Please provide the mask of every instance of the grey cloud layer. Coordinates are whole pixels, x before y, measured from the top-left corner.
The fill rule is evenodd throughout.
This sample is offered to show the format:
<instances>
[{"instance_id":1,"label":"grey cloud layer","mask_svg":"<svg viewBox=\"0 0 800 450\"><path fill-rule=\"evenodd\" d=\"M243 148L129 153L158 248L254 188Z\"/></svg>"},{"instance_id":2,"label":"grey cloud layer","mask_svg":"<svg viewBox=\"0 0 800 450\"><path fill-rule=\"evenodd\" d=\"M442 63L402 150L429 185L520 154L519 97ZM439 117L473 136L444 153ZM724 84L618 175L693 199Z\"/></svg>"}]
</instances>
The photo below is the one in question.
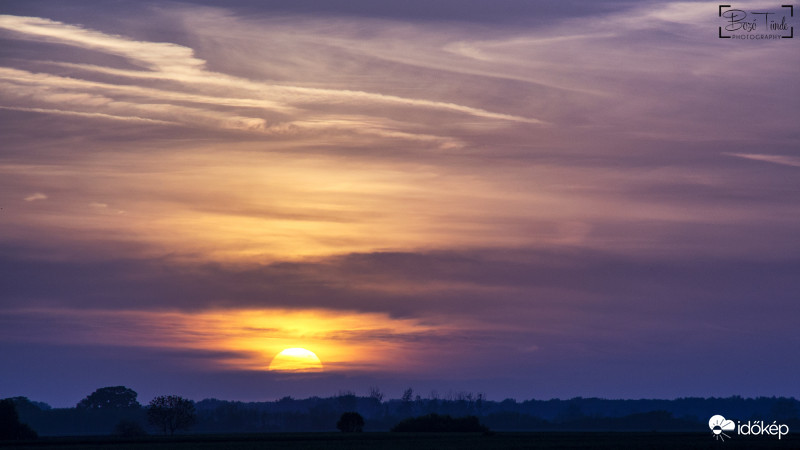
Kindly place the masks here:
<instances>
[{"instance_id":1,"label":"grey cloud layer","mask_svg":"<svg viewBox=\"0 0 800 450\"><path fill-rule=\"evenodd\" d=\"M719 356L715 349L732 347L747 352L757 365L788 370L790 362L784 358L799 344L794 330L798 308L795 294L800 288L796 275L800 262L796 259L772 262L725 259L669 260L634 258L598 252L536 250L511 252L501 249L476 253L385 253L349 255L315 263L281 263L259 268L237 269L212 265L178 269L166 262L146 261L46 262L7 252L0 262L8 324L0 334L3 341L21 344L51 340L63 334L62 345L78 345L75 340L94 332L80 324L99 313L113 322L116 310L189 311L223 308L339 308L343 311L386 312L432 325L432 331L408 333L340 330L330 338L365 343L376 341L447 349L447 368L443 373L459 368L479 374L487 366L508 370L509 379L539 380L539 387L548 385L547 374L562 373L578 382L570 392L592 392L588 385L603 389L622 389L613 382L588 384L579 374L588 367L621 379L613 371L637 361L647 361L647 369L637 369L639 374L652 378L638 382L661 395L675 395L690 389L724 391L732 387L725 383L712 386L687 379L688 374L735 370L740 362ZM130 332L134 337L146 331L148 325L119 318L113 335ZM26 331L46 323L49 333L36 337ZM766 378L782 385L788 372L778 371ZM692 368L662 380L675 364ZM220 355L197 353L197 361L212 360ZM108 320L101 320L96 333L108 328ZM447 376L455 382L464 379L462 373ZM173 359L156 350L151 357ZM58 314L60 308L70 308L70 315ZM750 392L763 392L740 382ZM266 337L271 330L259 330Z\"/></svg>"}]
</instances>

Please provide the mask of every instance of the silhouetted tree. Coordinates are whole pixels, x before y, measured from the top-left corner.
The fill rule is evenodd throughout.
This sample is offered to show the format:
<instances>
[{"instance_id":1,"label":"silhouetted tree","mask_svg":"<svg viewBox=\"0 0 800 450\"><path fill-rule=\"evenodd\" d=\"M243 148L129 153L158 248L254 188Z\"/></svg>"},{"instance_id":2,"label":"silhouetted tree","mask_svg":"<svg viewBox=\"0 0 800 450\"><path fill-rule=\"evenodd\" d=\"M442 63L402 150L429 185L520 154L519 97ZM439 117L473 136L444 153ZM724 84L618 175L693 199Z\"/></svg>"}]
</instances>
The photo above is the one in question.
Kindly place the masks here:
<instances>
[{"instance_id":1,"label":"silhouetted tree","mask_svg":"<svg viewBox=\"0 0 800 450\"><path fill-rule=\"evenodd\" d=\"M153 399L149 404L147 411L148 422L157 428L163 431L165 435L168 430L171 435L177 430L187 429L196 423L197 417L195 410L194 403L190 400L174 395L168 396L160 396Z\"/></svg>"},{"instance_id":2,"label":"silhouetted tree","mask_svg":"<svg viewBox=\"0 0 800 450\"><path fill-rule=\"evenodd\" d=\"M372 418L379 417L385 415L384 410L383 402L384 394L377 386L371 386L369 389L369 395L368 399L369 403L369 413Z\"/></svg>"},{"instance_id":3,"label":"silhouetted tree","mask_svg":"<svg viewBox=\"0 0 800 450\"><path fill-rule=\"evenodd\" d=\"M337 429L343 432L347 433L358 432L362 432L365 423L363 417L359 413L355 412L344 412L341 416L336 425Z\"/></svg>"},{"instance_id":4,"label":"silhouetted tree","mask_svg":"<svg viewBox=\"0 0 800 450\"><path fill-rule=\"evenodd\" d=\"M106 387L98 389L78 403L77 407L80 409L115 409L138 408L142 407L137 400L137 393L131 389L124 386L114 386L112 387Z\"/></svg>"},{"instance_id":5,"label":"silhouetted tree","mask_svg":"<svg viewBox=\"0 0 800 450\"><path fill-rule=\"evenodd\" d=\"M35 439L38 437L36 432L27 425L20 422L14 402L10 399L5 399L0 401L0 441L5 440L22 440Z\"/></svg>"},{"instance_id":6,"label":"silhouetted tree","mask_svg":"<svg viewBox=\"0 0 800 450\"><path fill-rule=\"evenodd\" d=\"M401 404L399 412L405 416L411 415L413 412L413 389L409 387L405 390L403 392L401 399Z\"/></svg>"},{"instance_id":7,"label":"silhouetted tree","mask_svg":"<svg viewBox=\"0 0 800 450\"><path fill-rule=\"evenodd\" d=\"M53 408L46 403L42 402L32 401L26 397L19 396L10 398L13 401L20 416L20 417L24 417L26 413L43 411L51 410Z\"/></svg>"},{"instance_id":8,"label":"silhouetted tree","mask_svg":"<svg viewBox=\"0 0 800 450\"><path fill-rule=\"evenodd\" d=\"M409 403L412 401L413 397L413 389L409 387L409 388L404 391L402 397L401 396L401 401L405 403Z\"/></svg>"},{"instance_id":9,"label":"silhouetted tree","mask_svg":"<svg viewBox=\"0 0 800 450\"><path fill-rule=\"evenodd\" d=\"M382 402L384 398L384 395L379 388L380 387L375 386L371 386L369 389L369 398L370 398L374 400L378 403Z\"/></svg>"}]
</instances>

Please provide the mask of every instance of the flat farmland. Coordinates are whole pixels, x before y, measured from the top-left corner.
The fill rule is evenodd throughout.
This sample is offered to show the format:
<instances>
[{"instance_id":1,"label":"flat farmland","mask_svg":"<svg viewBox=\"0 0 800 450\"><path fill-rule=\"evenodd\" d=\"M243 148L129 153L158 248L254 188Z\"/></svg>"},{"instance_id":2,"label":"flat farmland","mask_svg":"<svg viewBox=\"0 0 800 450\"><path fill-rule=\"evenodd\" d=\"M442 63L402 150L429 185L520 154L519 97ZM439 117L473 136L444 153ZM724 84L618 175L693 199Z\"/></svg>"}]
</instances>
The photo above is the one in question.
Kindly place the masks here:
<instances>
[{"instance_id":1,"label":"flat farmland","mask_svg":"<svg viewBox=\"0 0 800 450\"><path fill-rule=\"evenodd\" d=\"M152 436L134 439L118 439L106 437L85 437L41 438L35 441L14 443L10 442L0 442L0 449L70 449L93 450L195 449L216 450L294 449L327 450L351 449L358 450L429 450L464 449L484 450L533 449L620 449L746 449L799 448L800 440L790 434L781 440L771 437L745 437L735 436L723 442L715 441L710 433L667 433L537 432L526 433L494 433L490 434L452 433L367 433L353 434L331 433L284 433L229 435L186 435L170 437L158 437Z\"/></svg>"}]
</instances>

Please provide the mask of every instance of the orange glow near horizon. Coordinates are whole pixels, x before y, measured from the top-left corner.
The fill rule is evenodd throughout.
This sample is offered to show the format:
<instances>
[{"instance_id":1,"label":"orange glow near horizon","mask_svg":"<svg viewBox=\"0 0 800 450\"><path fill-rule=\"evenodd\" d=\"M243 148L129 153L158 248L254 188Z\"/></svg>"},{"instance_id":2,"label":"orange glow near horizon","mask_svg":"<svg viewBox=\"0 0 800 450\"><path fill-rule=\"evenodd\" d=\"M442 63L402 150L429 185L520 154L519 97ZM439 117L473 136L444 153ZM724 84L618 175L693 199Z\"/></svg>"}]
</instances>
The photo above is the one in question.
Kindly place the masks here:
<instances>
[{"instance_id":1,"label":"orange glow near horizon","mask_svg":"<svg viewBox=\"0 0 800 450\"><path fill-rule=\"evenodd\" d=\"M52 318L69 329L68 336L60 336L56 330L49 336L29 337L35 340L68 340L72 343L92 345L102 341L104 345L209 352L209 357L201 356L199 364L205 368L250 371L283 371L274 367L276 355L289 349L313 349L314 358L324 362L324 372L399 372L417 369L422 357L413 342L417 338L428 333L443 332L441 328L430 325L424 325L413 319L394 319L385 314L315 310L252 309L248 310L224 310L197 312L89 311L43 310L24 310L17 313Z\"/></svg>"},{"instance_id":2,"label":"orange glow near horizon","mask_svg":"<svg viewBox=\"0 0 800 450\"><path fill-rule=\"evenodd\" d=\"M258 311L235 311L200 314L194 319L209 324L209 328L217 328L219 339L211 339L210 345L229 351L240 352L245 356L224 361L230 368L248 370L269 370L274 355L287 348L310 348L325 363L325 372L346 371L387 371L402 370L391 355L406 354L410 356L416 350L403 342L402 337L432 331L433 327L420 325L413 319L393 319L384 314L311 310L298 311L278 310Z\"/></svg>"}]
</instances>

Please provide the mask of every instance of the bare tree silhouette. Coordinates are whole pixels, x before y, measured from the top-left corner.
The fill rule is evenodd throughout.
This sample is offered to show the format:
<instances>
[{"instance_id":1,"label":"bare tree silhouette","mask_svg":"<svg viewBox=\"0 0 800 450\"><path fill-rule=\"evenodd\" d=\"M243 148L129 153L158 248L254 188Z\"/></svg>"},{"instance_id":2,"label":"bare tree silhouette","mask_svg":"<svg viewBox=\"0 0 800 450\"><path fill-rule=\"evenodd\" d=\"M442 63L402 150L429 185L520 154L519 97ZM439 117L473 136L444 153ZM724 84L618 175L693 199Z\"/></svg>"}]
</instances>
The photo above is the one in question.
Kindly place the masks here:
<instances>
[{"instance_id":1,"label":"bare tree silhouette","mask_svg":"<svg viewBox=\"0 0 800 450\"><path fill-rule=\"evenodd\" d=\"M147 412L148 422L154 426L162 430L165 435L168 430L171 435L177 430L187 429L196 423L197 417L195 410L194 403L190 400L174 395L168 396L160 396L153 399L149 404Z\"/></svg>"}]
</instances>

